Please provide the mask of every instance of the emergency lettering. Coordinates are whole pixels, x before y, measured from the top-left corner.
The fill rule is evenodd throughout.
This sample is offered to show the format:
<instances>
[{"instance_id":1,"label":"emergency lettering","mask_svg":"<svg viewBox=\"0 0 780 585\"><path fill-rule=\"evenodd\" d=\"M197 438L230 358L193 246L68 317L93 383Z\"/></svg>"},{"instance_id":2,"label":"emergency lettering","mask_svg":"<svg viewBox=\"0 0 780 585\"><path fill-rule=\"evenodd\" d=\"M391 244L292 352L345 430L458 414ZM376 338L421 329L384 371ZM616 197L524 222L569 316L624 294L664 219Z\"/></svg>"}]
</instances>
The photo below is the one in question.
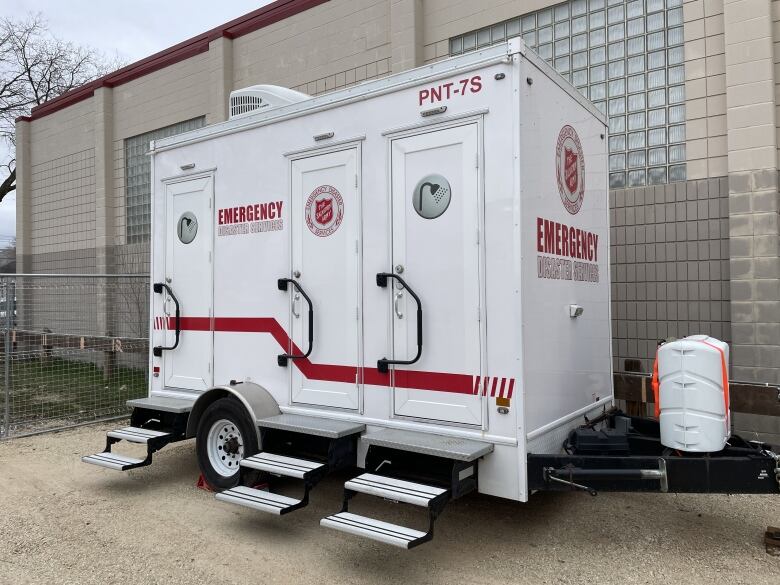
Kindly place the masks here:
<instances>
[{"instance_id":1,"label":"emergency lettering","mask_svg":"<svg viewBox=\"0 0 780 585\"><path fill-rule=\"evenodd\" d=\"M265 203L258 203L242 206L226 208L222 208L218 210L218 225L226 225L239 223L281 219L283 201L273 201Z\"/></svg>"},{"instance_id":2,"label":"emergency lettering","mask_svg":"<svg viewBox=\"0 0 780 585\"><path fill-rule=\"evenodd\" d=\"M591 261L598 262L598 248L599 236L595 233L554 221L541 218L537 218L537 252Z\"/></svg>"},{"instance_id":3,"label":"emergency lettering","mask_svg":"<svg viewBox=\"0 0 780 585\"><path fill-rule=\"evenodd\" d=\"M218 223L217 236L231 236L284 230L282 214L283 201L271 201L218 209L217 215Z\"/></svg>"}]
</instances>

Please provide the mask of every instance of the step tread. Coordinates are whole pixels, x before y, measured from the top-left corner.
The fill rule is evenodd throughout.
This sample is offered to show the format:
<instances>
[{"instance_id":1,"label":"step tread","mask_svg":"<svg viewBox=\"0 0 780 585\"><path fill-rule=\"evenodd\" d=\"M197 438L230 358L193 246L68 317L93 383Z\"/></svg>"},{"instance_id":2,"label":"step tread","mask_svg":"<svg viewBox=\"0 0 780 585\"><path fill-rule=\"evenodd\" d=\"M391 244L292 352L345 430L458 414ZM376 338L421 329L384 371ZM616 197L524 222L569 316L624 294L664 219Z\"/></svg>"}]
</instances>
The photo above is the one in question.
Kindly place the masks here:
<instances>
[{"instance_id":1,"label":"step tread","mask_svg":"<svg viewBox=\"0 0 780 585\"><path fill-rule=\"evenodd\" d=\"M146 429L138 427L124 427L124 428L113 430L107 433L108 437L120 439L135 443L147 443L149 439L157 438L169 435L171 434L168 432Z\"/></svg>"},{"instance_id":2,"label":"step tread","mask_svg":"<svg viewBox=\"0 0 780 585\"><path fill-rule=\"evenodd\" d=\"M361 441L367 444L440 457L450 459L470 462L490 453L494 450L494 444L492 443L463 438L391 428L365 434L361 437Z\"/></svg>"},{"instance_id":3,"label":"step tread","mask_svg":"<svg viewBox=\"0 0 780 585\"><path fill-rule=\"evenodd\" d=\"M132 458L114 453L107 452L104 452L82 457L83 462L111 469L122 470L128 466L135 465L142 463L145 460Z\"/></svg>"},{"instance_id":4,"label":"step tread","mask_svg":"<svg viewBox=\"0 0 780 585\"><path fill-rule=\"evenodd\" d=\"M433 499L448 492L447 489L369 473L365 473L346 482L345 488L361 493L378 496L392 500L420 506L428 506Z\"/></svg>"},{"instance_id":5,"label":"step tread","mask_svg":"<svg viewBox=\"0 0 780 585\"><path fill-rule=\"evenodd\" d=\"M140 408L165 412L180 414L186 413L191 411L196 397L190 398L178 398L163 396L149 396L144 398L132 399L126 401L127 406L134 408Z\"/></svg>"},{"instance_id":6,"label":"step tread","mask_svg":"<svg viewBox=\"0 0 780 585\"><path fill-rule=\"evenodd\" d=\"M365 424L294 414L281 414L257 420L257 425L261 427L288 431L334 439L361 433L365 430Z\"/></svg>"},{"instance_id":7,"label":"step tread","mask_svg":"<svg viewBox=\"0 0 780 585\"><path fill-rule=\"evenodd\" d=\"M341 531L404 548L409 548L414 542L426 536L424 532L347 512L341 512L322 519L320 525Z\"/></svg>"},{"instance_id":8,"label":"step tread","mask_svg":"<svg viewBox=\"0 0 780 585\"><path fill-rule=\"evenodd\" d=\"M272 453L262 452L245 459L240 462L241 466L268 472L283 476L303 479L313 472L321 469L325 467L324 463L274 454Z\"/></svg>"},{"instance_id":9,"label":"step tread","mask_svg":"<svg viewBox=\"0 0 780 585\"><path fill-rule=\"evenodd\" d=\"M281 514L284 510L300 503L301 500L288 497L283 495L265 491L245 486L238 486L217 494L215 499L275 514Z\"/></svg>"}]
</instances>

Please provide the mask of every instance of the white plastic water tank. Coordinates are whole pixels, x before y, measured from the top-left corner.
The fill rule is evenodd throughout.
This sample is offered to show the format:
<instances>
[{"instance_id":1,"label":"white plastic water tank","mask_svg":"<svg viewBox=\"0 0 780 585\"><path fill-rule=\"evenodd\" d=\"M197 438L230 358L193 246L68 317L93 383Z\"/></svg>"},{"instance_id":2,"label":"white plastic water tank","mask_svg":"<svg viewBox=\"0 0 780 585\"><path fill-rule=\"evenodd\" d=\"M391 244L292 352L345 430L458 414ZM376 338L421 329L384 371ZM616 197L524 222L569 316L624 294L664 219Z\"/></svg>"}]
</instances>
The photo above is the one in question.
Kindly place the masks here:
<instances>
[{"instance_id":1,"label":"white plastic water tank","mask_svg":"<svg viewBox=\"0 0 780 585\"><path fill-rule=\"evenodd\" d=\"M664 344L659 348L657 357L661 442L664 446L688 452L717 452L724 448L730 435L730 412L728 386L729 347L725 342L703 335L696 335Z\"/></svg>"}]
</instances>

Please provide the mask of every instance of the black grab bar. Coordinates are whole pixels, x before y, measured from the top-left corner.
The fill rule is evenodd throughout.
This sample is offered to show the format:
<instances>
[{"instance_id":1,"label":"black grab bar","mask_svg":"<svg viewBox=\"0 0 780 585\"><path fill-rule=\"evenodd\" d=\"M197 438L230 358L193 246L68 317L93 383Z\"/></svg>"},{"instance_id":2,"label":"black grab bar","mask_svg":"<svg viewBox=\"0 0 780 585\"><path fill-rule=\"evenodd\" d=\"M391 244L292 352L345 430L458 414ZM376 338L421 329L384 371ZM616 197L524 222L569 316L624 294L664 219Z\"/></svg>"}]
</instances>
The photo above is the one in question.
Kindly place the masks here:
<instances>
[{"instance_id":1,"label":"black grab bar","mask_svg":"<svg viewBox=\"0 0 780 585\"><path fill-rule=\"evenodd\" d=\"M309 357L313 348L313 328L314 322L312 301L296 280L289 278L280 278L277 282L278 289L281 291L288 291L288 283L292 284L297 291L302 295L308 304L308 315L309 319L308 336L308 342L309 346L305 354L298 355L285 353L286 354L279 354L277 358L277 362L280 367L286 367L289 359L303 359Z\"/></svg>"},{"instance_id":2,"label":"black grab bar","mask_svg":"<svg viewBox=\"0 0 780 585\"><path fill-rule=\"evenodd\" d=\"M376 278L377 286L385 288L388 282L388 278L395 278L409 293L414 299L417 305L417 353L413 359L409 360L391 360L383 358L377 361L377 368L380 373L388 373L390 364L403 365L409 365L413 364L419 360L422 354L423 338L422 304L418 296L400 276L392 273L377 273Z\"/></svg>"},{"instance_id":3,"label":"black grab bar","mask_svg":"<svg viewBox=\"0 0 780 585\"><path fill-rule=\"evenodd\" d=\"M161 346L155 346L153 349L153 355L156 357L161 357L164 350L171 350L176 349L179 343L181 330L180 327L180 307L179 302L172 290L166 283L153 283L153 292L157 294L162 294L165 290L173 301L175 305L175 340L173 345L169 347Z\"/></svg>"}]
</instances>

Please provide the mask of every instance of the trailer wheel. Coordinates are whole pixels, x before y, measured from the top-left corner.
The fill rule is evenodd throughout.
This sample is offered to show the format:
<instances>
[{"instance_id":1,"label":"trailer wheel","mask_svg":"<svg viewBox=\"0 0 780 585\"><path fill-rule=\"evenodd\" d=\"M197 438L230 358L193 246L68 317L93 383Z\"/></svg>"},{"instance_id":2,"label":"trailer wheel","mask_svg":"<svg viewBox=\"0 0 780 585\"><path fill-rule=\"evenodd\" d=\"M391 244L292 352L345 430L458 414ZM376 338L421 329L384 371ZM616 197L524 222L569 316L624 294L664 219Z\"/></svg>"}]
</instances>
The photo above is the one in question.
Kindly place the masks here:
<instances>
[{"instance_id":1,"label":"trailer wheel","mask_svg":"<svg viewBox=\"0 0 780 585\"><path fill-rule=\"evenodd\" d=\"M199 467L204 478L210 487L219 491L237 486L240 479L240 460L255 454L259 451L256 431L244 408L237 400L230 398L221 398L207 407L199 423L196 436L196 450Z\"/></svg>"}]
</instances>

